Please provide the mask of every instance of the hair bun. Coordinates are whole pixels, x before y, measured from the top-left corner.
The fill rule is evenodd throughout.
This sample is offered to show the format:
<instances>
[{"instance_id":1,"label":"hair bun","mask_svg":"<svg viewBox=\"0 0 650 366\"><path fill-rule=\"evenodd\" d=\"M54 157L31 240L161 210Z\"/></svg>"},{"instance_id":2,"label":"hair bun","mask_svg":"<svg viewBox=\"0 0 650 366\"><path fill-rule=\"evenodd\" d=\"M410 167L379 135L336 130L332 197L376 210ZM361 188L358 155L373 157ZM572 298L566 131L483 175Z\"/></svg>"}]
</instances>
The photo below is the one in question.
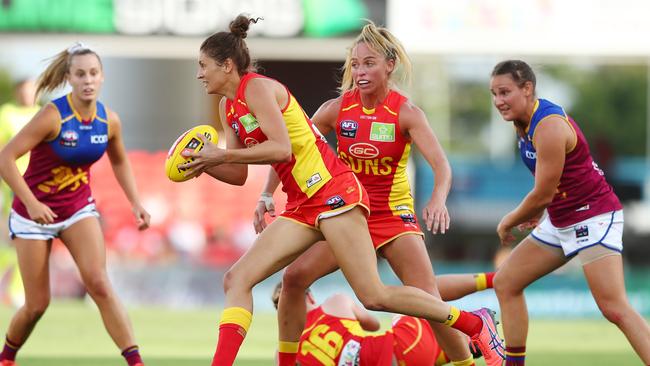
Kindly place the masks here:
<instances>
[{"instance_id":1,"label":"hair bun","mask_svg":"<svg viewBox=\"0 0 650 366\"><path fill-rule=\"evenodd\" d=\"M229 25L230 32L234 35L239 38L245 39L251 23L256 23L263 18L249 18L247 15L239 14Z\"/></svg>"}]
</instances>

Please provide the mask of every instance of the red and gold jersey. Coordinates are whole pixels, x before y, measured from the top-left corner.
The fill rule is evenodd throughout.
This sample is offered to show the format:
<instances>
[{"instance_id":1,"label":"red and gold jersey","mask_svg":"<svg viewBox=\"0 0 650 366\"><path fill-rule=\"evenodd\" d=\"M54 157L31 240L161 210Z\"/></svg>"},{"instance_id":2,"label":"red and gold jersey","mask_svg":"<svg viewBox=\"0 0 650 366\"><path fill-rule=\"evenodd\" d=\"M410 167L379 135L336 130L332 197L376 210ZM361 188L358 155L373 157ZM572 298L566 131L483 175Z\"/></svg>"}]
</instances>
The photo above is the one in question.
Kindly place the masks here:
<instances>
[{"instance_id":1,"label":"red and gold jersey","mask_svg":"<svg viewBox=\"0 0 650 366\"><path fill-rule=\"evenodd\" d=\"M408 99L395 91L391 90L385 100L373 109L367 109L363 107L359 93L357 89L346 92L343 96L337 122L336 129L338 144L338 155L352 170L357 176L369 194L371 207L371 215L389 215L412 214L414 210L406 168L411 148L410 140L402 135L399 123L399 110Z\"/></svg>"},{"instance_id":2,"label":"red and gold jersey","mask_svg":"<svg viewBox=\"0 0 650 366\"><path fill-rule=\"evenodd\" d=\"M311 197L333 177L349 171L347 167L339 161L322 136L314 126L294 97L287 88L288 103L281 111L289 134L292 150L291 162L271 164L282 181L283 189L288 196L287 203L287 211L299 205L307 199ZM226 104L226 114L227 122L235 132L242 143L248 147L264 142L267 138L262 131L255 116L249 109L246 103L245 94L246 87L251 78L266 77L255 73L247 73L242 78L234 100L227 99Z\"/></svg>"},{"instance_id":3,"label":"red and gold jersey","mask_svg":"<svg viewBox=\"0 0 650 366\"><path fill-rule=\"evenodd\" d=\"M435 337L431 327L426 320L409 316L399 315L394 319L392 329L394 336L394 353L399 366L432 366L447 363L445 362L439 363L437 359L444 359L444 355Z\"/></svg>"},{"instance_id":4,"label":"red and gold jersey","mask_svg":"<svg viewBox=\"0 0 650 366\"><path fill-rule=\"evenodd\" d=\"M390 332L377 336L367 336L357 319L342 318L329 315L324 312L320 306L307 314L306 327L302 334L296 361L300 366L390 366L393 356L393 338Z\"/></svg>"}]
</instances>

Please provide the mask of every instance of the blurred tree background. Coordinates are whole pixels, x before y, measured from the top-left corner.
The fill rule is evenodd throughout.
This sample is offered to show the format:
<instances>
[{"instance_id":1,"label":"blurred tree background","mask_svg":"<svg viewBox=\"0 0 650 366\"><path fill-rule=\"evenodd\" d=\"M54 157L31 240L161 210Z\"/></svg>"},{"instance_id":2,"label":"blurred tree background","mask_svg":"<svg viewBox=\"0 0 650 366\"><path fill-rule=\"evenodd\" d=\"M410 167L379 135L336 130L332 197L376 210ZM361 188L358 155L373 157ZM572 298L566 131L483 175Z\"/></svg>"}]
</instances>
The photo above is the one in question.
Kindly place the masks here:
<instances>
[{"instance_id":1,"label":"blurred tree background","mask_svg":"<svg viewBox=\"0 0 650 366\"><path fill-rule=\"evenodd\" d=\"M9 72L1 68L0 69L0 105L10 101L13 99L13 82Z\"/></svg>"},{"instance_id":2,"label":"blurred tree background","mask_svg":"<svg viewBox=\"0 0 650 366\"><path fill-rule=\"evenodd\" d=\"M646 152L647 108L648 90L648 68L644 65L604 65L593 68L582 68L562 65L547 69L548 74L566 83L572 91L575 99L568 113L574 117L585 133L587 140L594 144L608 142L616 155L631 156L643 156Z\"/></svg>"}]
</instances>

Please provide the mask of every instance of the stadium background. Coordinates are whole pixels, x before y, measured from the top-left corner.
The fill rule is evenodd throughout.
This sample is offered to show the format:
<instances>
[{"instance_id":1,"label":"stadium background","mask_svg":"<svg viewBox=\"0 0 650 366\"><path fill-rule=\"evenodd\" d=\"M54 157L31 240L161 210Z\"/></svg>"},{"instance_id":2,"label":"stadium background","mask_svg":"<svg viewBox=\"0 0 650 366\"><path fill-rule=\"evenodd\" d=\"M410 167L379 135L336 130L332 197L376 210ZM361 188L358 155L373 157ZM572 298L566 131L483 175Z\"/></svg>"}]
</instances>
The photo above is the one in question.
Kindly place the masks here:
<instances>
[{"instance_id":1,"label":"stadium background","mask_svg":"<svg viewBox=\"0 0 650 366\"><path fill-rule=\"evenodd\" d=\"M310 115L325 100L337 95L337 81L346 50L365 17L388 27L403 41L414 63L414 78L406 91L424 111L451 159L454 181L448 204L453 223L449 234L425 237L437 274L490 270L499 243L494 231L499 219L521 199L532 185L532 178L516 158L513 132L493 109L487 85L492 65L505 58L518 57L530 62L538 74L540 96L559 101L578 120L591 143L593 153L626 206L625 252L627 285L633 305L645 315L650 317L650 245L650 136L649 81L650 27L645 18L650 4L633 0L526 0L408 0L85 0L4 0L0 5L0 104L11 100L11 85L16 80L36 77L45 66L44 59L81 40L102 55L107 78L100 98L122 116L124 136L144 204L152 214L153 227L144 233L135 230L127 201L117 187L106 158L92 169L93 190L101 212L109 255L109 274L123 300L133 309L159 308L204 311L222 303L221 274L253 242L252 214L267 168L252 166L246 187L232 187L205 177L179 184L168 182L162 169L167 147L187 128L216 119L215 100L205 95L195 77L198 46L206 35L225 28L232 17L242 11L265 19L253 27L247 41L261 71L286 83ZM573 263L535 284L527 293L533 318L599 318L577 263ZM84 292L68 253L59 245L52 255L52 288L58 299L83 299ZM427 200L435 180L424 161L414 152L411 172L418 208ZM335 274L316 284L316 293L322 298L335 291L350 291L340 275ZM0 237L0 268L6 285L13 252L5 239ZM255 288L256 308L269 311L268 293L277 276ZM498 307L492 291L462 299L461 306L475 307L481 304ZM21 299L15 293L2 296L7 308ZM391 282L397 281L382 261L382 277ZM276 202L282 207L283 196L276 193Z\"/></svg>"}]
</instances>

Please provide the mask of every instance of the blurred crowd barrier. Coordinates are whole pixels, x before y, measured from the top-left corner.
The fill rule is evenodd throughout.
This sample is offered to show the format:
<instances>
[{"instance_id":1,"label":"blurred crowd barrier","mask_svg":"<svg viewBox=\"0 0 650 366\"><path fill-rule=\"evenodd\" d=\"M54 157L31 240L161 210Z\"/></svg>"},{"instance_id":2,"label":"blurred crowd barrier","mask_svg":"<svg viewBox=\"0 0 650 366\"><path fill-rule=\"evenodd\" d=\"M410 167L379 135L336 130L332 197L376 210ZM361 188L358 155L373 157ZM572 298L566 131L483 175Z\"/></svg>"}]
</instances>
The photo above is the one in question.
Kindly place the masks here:
<instances>
[{"instance_id":1,"label":"blurred crowd barrier","mask_svg":"<svg viewBox=\"0 0 650 366\"><path fill-rule=\"evenodd\" d=\"M256 237L252 223L254 209L268 172L268 166L249 166L247 183L243 186L233 186L218 181L208 176L202 176L185 182L175 183L167 179L164 169L165 152L130 151L129 156L143 204L151 215L151 228L138 232L130 205L114 177L109 160L105 157L92 168L91 185L101 218L109 256L116 261L124 261L132 263L162 264L177 261L210 267L228 267L238 259L252 243ZM285 207L284 194L276 194L276 200L278 208Z\"/></svg>"},{"instance_id":2,"label":"blurred crowd barrier","mask_svg":"<svg viewBox=\"0 0 650 366\"><path fill-rule=\"evenodd\" d=\"M252 222L254 209L268 172L268 166L249 166L247 183L240 187L222 183L208 176L203 176L181 183L174 183L167 178L164 170L165 152L128 151L142 203L151 215L151 227L143 232L137 229L131 207L113 174L109 160L106 155L91 168L91 187L101 216L100 221L104 232L109 268L113 280L130 303L143 303L196 305L217 303L221 297L220 284L222 273L237 260L253 242L256 236ZM79 298L86 294L76 266L67 250L60 241L54 240L50 263L52 296L62 298ZM24 299L14 248L8 245L0 245L0 303L20 305ZM280 213L286 202L283 192L276 193L276 206Z\"/></svg>"}]
</instances>

